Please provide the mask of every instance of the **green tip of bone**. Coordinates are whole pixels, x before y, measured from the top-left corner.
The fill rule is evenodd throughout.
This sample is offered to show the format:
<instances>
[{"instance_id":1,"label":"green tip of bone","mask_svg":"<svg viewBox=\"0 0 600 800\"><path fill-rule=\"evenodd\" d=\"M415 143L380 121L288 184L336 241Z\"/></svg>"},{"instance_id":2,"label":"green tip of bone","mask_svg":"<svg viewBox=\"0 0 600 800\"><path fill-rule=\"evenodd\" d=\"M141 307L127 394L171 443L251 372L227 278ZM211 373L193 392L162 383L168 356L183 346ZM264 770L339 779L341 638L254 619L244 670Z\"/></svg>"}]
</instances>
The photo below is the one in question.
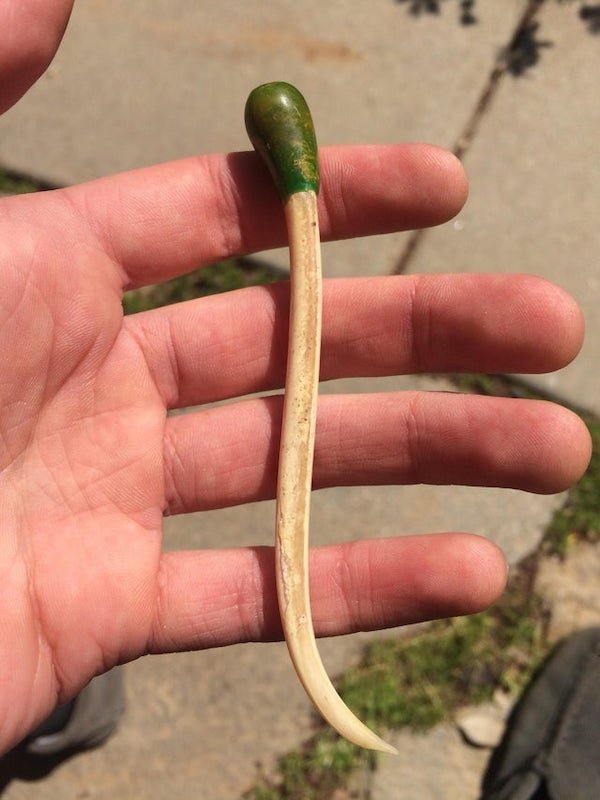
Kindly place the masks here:
<instances>
[{"instance_id":1,"label":"green tip of bone","mask_svg":"<svg viewBox=\"0 0 600 800\"><path fill-rule=\"evenodd\" d=\"M302 94L293 86L284 82L271 82L257 87L249 95L245 109L245 124L248 135L255 149L264 159L284 201L294 193L313 190L316 194L319 189L319 175L316 139L310 110Z\"/></svg>"}]
</instances>

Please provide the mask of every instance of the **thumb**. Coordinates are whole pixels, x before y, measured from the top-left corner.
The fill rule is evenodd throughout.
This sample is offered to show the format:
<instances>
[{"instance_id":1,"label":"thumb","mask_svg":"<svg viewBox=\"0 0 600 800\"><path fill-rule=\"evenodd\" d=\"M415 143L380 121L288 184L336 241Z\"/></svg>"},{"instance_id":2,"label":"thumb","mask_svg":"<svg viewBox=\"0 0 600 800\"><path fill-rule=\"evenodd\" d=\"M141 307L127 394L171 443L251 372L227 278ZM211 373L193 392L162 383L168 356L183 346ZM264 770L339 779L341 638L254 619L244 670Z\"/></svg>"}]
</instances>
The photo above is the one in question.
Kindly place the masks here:
<instances>
[{"instance_id":1,"label":"thumb","mask_svg":"<svg viewBox=\"0 0 600 800\"><path fill-rule=\"evenodd\" d=\"M55 55L67 25L73 4L73 0L29 0L25 4L20 0L8 0L0 4L0 29L2 33L2 46L0 50L0 113L4 113L16 102L45 71Z\"/></svg>"}]
</instances>

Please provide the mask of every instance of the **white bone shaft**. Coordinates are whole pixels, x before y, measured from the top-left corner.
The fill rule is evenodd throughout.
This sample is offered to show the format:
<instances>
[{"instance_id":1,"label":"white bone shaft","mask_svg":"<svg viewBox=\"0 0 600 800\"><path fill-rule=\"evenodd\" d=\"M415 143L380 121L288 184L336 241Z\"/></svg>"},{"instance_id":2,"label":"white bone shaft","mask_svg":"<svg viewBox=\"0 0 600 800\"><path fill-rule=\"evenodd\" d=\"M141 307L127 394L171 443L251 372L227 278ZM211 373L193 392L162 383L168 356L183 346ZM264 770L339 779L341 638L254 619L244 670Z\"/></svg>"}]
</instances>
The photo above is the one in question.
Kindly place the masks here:
<instances>
[{"instance_id":1,"label":"white bone shaft","mask_svg":"<svg viewBox=\"0 0 600 800\"><path fill-rule=\"evenodd\" d=\"M292 193L285 205L289 241L291 282L289 343L285 395L279 461L276 520L276 571L279 605L286 641L294 667L308 695L322 715L338 733L361 747L392 753L398 752L377 736L354 715L338 695L325 670L316 645L310 607L308 576L308 539L320 356L322 289L319 230L316 195L311 191Z\"/></svg>"}]
</instances>

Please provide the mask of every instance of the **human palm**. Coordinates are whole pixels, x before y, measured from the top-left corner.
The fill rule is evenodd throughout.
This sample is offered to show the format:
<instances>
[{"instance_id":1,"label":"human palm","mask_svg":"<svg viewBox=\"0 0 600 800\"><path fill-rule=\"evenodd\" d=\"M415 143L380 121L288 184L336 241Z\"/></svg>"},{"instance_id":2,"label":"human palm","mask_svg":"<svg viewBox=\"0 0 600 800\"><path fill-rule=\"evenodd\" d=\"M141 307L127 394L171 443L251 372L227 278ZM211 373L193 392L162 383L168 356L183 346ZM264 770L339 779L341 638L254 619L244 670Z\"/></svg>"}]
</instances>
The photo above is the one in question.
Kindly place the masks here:
<instances>
[{"instance_id":1,"label":"human palm","mask_svg":"<svg viewBox=\"0 0 600 800\"><path fill-rule=\"evenodd\" d=\"M3 686L11 686L9 716L16 696L30 697L30 715L77 691L93 674L144 649L139 633L146 637L156 603L156 582L165 496L162 463L165 409L139 346L123 324L120 269L91 239L62 195L6 200L2 222L3 257L1 266L3 293L0 315L0 351L3 360L0 500L3 511L2 552L3 620L0 639L8 656L2 659Z\"/></svg>"},{"instance_id":2,"label":"human palm","mask_svg":"<svg viewBox=\"0 0 600 800\"><path fill-rule=\"evenodd\" d=\"M97 673L148 652L205 647L280 636L270 549L162 553L162 517L273 497L281 398L254 398L169 417L168 410L203 405L281 387L285 368L287 285L246 289L123 318L121 302L124 289L155 283L226 257L284 243L282 211L259 160L251 153L184 160L59 191L0 200L0 510L0 749L12 746L59 702L71 697ZM376 278L325 283L322 378L446 371L545 371L567 364L580 347L583 323L575 303L559 289L532 277L480 275ZM544 403L409 392L404 395L325 397L319 408L314 485L422 482L514 486L535 491L559 491L579 476L589 457L589 438L581 422L566 410ZM329 635L481 609L501 593L507 573L496 547L476 536L444 534L341 545L316 551L310 568L316 632ZM463 170L452 156L429 146L330 148L321 152L323 231L330 239L436 224L454 214L465 199ZM68 8L57 0L43 8Z\"/></svg>"}]
</instances>

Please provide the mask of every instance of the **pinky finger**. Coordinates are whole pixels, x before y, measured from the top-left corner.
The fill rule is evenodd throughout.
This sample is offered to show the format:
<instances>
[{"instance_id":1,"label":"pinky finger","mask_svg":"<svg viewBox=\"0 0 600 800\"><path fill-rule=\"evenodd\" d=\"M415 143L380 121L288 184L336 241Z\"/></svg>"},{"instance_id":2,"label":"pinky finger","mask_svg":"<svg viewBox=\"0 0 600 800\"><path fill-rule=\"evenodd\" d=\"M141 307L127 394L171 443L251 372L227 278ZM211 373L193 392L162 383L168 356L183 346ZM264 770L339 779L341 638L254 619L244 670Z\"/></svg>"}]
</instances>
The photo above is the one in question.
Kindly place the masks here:
<instances>
[{"instance_id":1,"label":"pinky finger","mask_svg":"<svg viewBox=\"0 0 600 800\"><path fill-rule=\"evenodd\" d=\"M363 630L383 629L431 619L478 612L494 602L504 590L507 576L506 562L500 550L486 539L468 534L447 533L361 541L315 549L311 553L311 594L314 624L317 636L331 636ZM159 652L207 648L243 642L277 640L282 638L275 588L273 549L265 547L241 549L166 553L162 556L160 581L161 593L148 641L147 652Z\"/></svg>"}]
</instances>

